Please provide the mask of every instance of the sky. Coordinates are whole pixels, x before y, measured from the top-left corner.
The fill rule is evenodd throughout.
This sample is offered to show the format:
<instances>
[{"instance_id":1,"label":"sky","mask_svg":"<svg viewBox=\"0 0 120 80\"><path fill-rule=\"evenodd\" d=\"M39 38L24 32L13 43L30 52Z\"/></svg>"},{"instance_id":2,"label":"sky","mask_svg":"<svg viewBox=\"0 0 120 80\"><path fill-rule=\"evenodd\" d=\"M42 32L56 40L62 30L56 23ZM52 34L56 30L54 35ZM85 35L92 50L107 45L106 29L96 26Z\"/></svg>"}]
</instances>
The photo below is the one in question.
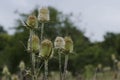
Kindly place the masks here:
<instances>
[{"instance_id":1,"label":"sky","mask_svg":"<svg viewBox=\"0 0 120 80\"><path fill-rule=\"evenodd\" d=\"M71 19L76 23L74 24L78 26L76 27L79 29L81 29L85 31L85 36L90 37L88 38L92 41L103 41L104 39L103 37L107 31L108 32L120 33L120 0L1 0L0 5L0 24L4 26L5 29L11 34L13 34L15 30L9 29L15 25L15 20L21 17L17 14L15 14L15 12L16 10L21 13L28 13L32 10L37 6L39 7L46 6L52 6L54 7L65 14L68 14L73 13L74 15L75 16Z\"/></svg>"}]
</instances>

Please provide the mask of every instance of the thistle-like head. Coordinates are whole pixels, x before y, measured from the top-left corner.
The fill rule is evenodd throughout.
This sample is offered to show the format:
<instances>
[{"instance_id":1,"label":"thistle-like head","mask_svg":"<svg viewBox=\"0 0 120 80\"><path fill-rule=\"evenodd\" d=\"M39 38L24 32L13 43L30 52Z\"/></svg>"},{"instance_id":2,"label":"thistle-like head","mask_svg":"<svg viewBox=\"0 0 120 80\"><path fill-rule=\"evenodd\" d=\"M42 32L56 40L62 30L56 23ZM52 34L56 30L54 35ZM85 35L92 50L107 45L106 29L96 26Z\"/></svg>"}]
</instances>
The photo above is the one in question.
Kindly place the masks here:
<instances>
[{"instance_id":1,"label":"thistle-like head","mask_svg":"<svg viewBox=\"0 0 120 80\"><path fill-rule=\"evenodd\" d=\"M21 61L19 65L19 67L21 71L25 70L25 65L24 61Z\"/></svg>"},{"instance_id":2,"label":"thistle-like head","mask_svg":"<svg viewBox=\"0 0 120 80\"><path fill-rule=\"evenodd\" d=\"M31 14L28 18L26 23L28 28L31 29L39 28L38 27L38 25L36 16L32 15Z\"/></svg>"},{"instance_id":3,"label":"thistle-like head","mask_svg":"<svg viewBox=\"0 0 120 80\"><path fill-rule=\"evenodd\" d=\"M46 39L42 41L41 46L41 47L40 51L39 56L45 59L49 59L52 53L52 51L53 45L51 41L47 39Z\"/></svg>"},{"instance_id":4,"label":"thistle-like head","mask_svg":"<svg viewBox=\"0 0 120 80\"><path fill-rule=\"evenodd\" d=\"M40 40L38 36L34 34L33 33L32 38L31 42L29 37L28 42L27 50L29 51L32 50L32 52L35 52L33 53L39 52L40 46ZM31 45L30 46L30 44L31 44Z\"/></svg>"},{"instance_id":5,"label":"thistle-like head","mask_svg":"<svg viewBox=\"0 0 120 80\"><path fill-rule=\"evenodd\" d=\"M65 47L65 43L64 38L60 37L56 37L55 42L54 40L54 45L56 49L64 49Z\"/></svg>"},{"instance_id":6,"label":"thistle-like head","mask_svg":"<svg viewBox=\"0 0 120 80\"><path fill-rule=\"evenodd\" d=\"M10 73L8 67L5 65L3 68L2 74L6 75L10 75Z\"/></svg>"},{"instance_id":7,"label":"thistle-like head","mask_svg":"<svg viewBox=\"0 0 120 80\"><path fill-rule=\"evenodd\" d=\"M40 22L48 22L50 19L49 14L49 10L47 9L49 8L43 7L39 10L38 19Z\"/></svg>"},{"instance_id":8,"label":"thistle-like head","mask_svg":"<svg viewBox=\"0 0 120 80\"><path fill-rule=\"evenodd\" d=\"M72 37L68 37L68 36L64 38L65 42L65 50L69 52L70 53L74 52L73 51L73 42L71 38Z\"/></svg>"}]
</instances>

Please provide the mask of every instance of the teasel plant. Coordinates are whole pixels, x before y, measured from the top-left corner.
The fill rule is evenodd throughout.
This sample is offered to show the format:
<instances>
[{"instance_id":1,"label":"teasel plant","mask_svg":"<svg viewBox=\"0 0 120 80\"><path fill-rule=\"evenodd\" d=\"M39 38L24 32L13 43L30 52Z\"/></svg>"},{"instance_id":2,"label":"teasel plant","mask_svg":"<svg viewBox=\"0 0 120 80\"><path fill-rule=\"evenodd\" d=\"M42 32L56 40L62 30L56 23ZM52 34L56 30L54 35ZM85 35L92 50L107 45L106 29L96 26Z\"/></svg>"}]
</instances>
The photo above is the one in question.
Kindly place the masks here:
<instances>
[{"instance_id":1,"label":"teasel plant","mask_svg":"<svg viewBox=\"0 0 120 80\"><path fill-rule=\"evenodd\" d=\"M10 80L11 75L7 66L5 65L3 68L2 75L3 73L3 79L6 80Z\"/></svg>"},{"instance_id":2,"label":"teasel plant","mask_svg":"<svg viewBox=\"0 0 120 80\"><path fill-rule=\"evenodd\" d=\"M44 61L44 80L48 80L48 61L53 51L52 49L54 48L52 48L53 46L51 41L47 39L43 40L44 31L44 27L45 23L49 22L50 21L49 12L48 8L46 7L42 7L39 11L38 18L38 22L41 23L41 28L40 26L41 31L40 40L41 40L40 45L41 45L40 48L39 57L43 59Z\"/></svg>"},{"instance_id":3,"label":"teasel plant","mask_svg":"<svg viewBox=\"0 0 120 80\"><path fill-rule=\"evenodd\" d=\"M116 70L116 66L118 61L114 53L113 55L112 53L111 58L113 62L113 68L115 72Z\"/></svg>"},{"instance_id":4,"label":"teasel plant","mask_svg":"<svg viewBox=\"0 0 120 80\"><path fill-rule=\"evenodd\" d=\"M39 74L40 74L40 70L43 64L44 64L44 80L48 80L48 63L49 59L51 59L53 55L54 51L53 45L51 40L45 39L43 39L44 34L44 30L45 24L46 23L50 21L49 12L48 8L44 7L43 7L37 12L39 13L37 17L33 14L30 15L25 23L26 24L26 28L29 29L30 36L29 37L27 45L27 50L30 54L31 58L31 72L32 80L38 80ZM54 45L57 50L58 48L59 58L59 64L60 76L60 80L65 80L67 68L68 59L69 54L73 52L73 42L71 38L71 37L66 36L68 37L63 38L61 37L57 37L55 40ZM65 56L64 71L62 76L61 67L61 53L65 54ZM40 29L40 33L41 31L39 38L38 35L37 36L35 32L36 29ZM40 22L41 26L38 25ZM41 65L39 64L42 63Z\"/></svg>"},{"instance_id":5,"label":"teasel plant","mask_svg":"<svg viewBox=\"0 0 120 80\"><path fill-rule=\"evenodd\" d=\"M20 75L20 80L23 80L24 76L25 69L25 65L24 61L22 61L19 63Z\"/></svg>"},{"instance_id":6,"label":"teasel plant","mask_svg":"<svg viewBox=\"0 0 120 80\"><path fill-rule=\"evenodd\" d=\"M73 53L73 42L70 36L66 36L64 39L65 43L65 50L64 51L65 55L64 68L63 75L63 79L61 80L66 80L66 76L67 68L68 63L69 55Z\"/></svg>"},{"instance_id":7,"label":"teasel plant","mask_svg":"<svg viewBox=\"0 0 120 80\"><path fill-rule=\"evenodd\" d=\"M27 20L26 25L29 30L30 35L28 41L27 46L27 50L30 54L31 59L30 57L31 61L31 70L32 74L31 77L32 75L32 80L37 80L36 71L36 60L37 56L36 58L36 53L38 53L40 48L40 42L39 37L35 34L34 30L38 28L38 22L37 17L33 14L29 16Z\"/></svg>"},{"instance_id":8,"label":"teasel plant","mask_svg":"<svg viewBox=\"0 0 120 80\"><path fill-rule=\"evenodd\" d=\"M51 41L47 39L46 39L42 41L41 44L41 50L39 54L39 58L40 56L44 61L44 80L48 80L48 62L51 57L52 57L53 53L53 45Z\"/></svg>"},{"instance_id":9,"label":"teasel plant","mask_svg":"<svg viewBox=\"0 0 120 80\"><path fill-rule=\"evenodd\" d=\"M63 37L58 36L58 38L57 36L54 42L54 46L57 51L58 51L59 59L59 68L60 76L60 80L62 80L62 67L61 56L65 48L65 42Z\"/></svg>"},{"instance_id":10,"label":"teasel plant","mask_svg":"<svg viewBox=\"0 0 120 80\"><path fill-rule=\"evenodd\" d=\"M113 62L113 66L114 74L114 79L116 79L118 74L117 69L117 65L118 61L114 53L113 55L112 53L111 58Z\"/></svg>"},{"instance_id":11,"label":"teasel plant","mask_svg":"<svg viewBox=\"0 0 120 80\"><path fill-rule=\"evenodd\" d=\"M42 50L45 50L41 47L43 47L42 43L43 39L44 28L44 24L48 22L49 20L49 11L47 7L43 7L37 12L39 13L37 18L34 14L30 15L25 23L26 24L26 28L30 30L30 35L28 41L27 47L27 51L30 53L31 57L31 63L32 67L31 65L32 80L37 80L37 79L39 75L40 70L43 64L42 63L40 67L39 68L39 64L42 60L42 59L44 60L44 64L46 68L45 67L45 71L49 71L47 70L46 70L48 66L47 67L48 63L48 59L45 58L47 57L41 57L41 54L43 54ZM35 29L39 29L40 28L41 33L40 36L40 40L38 36L38 35L35 34ZM40 22L41 26L39 28L39 25L38 25ZM47 75L47 72L45 72L45 75ZM45 80L48 79L46 78L47 76L45 78Z\"/></svg>"}]
</instances>

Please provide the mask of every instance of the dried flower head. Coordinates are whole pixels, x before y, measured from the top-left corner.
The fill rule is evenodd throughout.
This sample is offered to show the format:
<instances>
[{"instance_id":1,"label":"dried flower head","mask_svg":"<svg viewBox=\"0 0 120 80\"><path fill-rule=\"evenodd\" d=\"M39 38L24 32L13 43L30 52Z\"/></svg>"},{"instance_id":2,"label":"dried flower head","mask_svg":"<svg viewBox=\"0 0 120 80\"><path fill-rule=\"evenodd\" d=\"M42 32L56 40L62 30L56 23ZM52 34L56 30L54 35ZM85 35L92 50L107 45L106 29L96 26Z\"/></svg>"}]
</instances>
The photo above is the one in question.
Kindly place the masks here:
<instances>
[{"instance_id":1,"label":"dried flower head","mask_svg":"<svg viewBox=\"0 0 120 80\"><path fill-rule=\"evenodd\" d=\"M21 71L25 70L25 65L24 61L21 61L19 65L19 67Z\"/></svg>"},{"instance_id":2,"label":"dried flower head","mask_svg":"<svg viewBox=\"0 0 120 80\"><path fill-rule=\"evenodd\" d=\"M54 42L54 43L55 48L59 49L57 48L61 49L64 49L65 47L65 42L63 38L61 37L56 37L55 41Z\"/></svg>"},{"instance_id":3,"label":"dried flower head","mask_svg":"<svg viewBox=\"0 0 120 80\"><path fill-rule=\"evenodd\" d=\"M38 19L40 22L46 22L50 20L49 16L49 12L48 8L44 7L42 7L39 12Z\"/></svg>"},{"instance_id":4,"label":"dried flower head","mask_svg":"<svg viewBox=\"0 0 120 80\"><path fill-rule=\"evenodd\" d=\"M39 52L40 46L40 40L38 36L34 34L33 36L32 34L32 40L30 43L30 37L28 40L28 44L27 49L29 52L32 48L32 52L37 53L35 52ZM32 42L32 45L31 43ZM30 46L30 44L31 44L31 45Z\"/></svg>"},{"instance_id":5,"label":"dried flower head","mask_svg":"<svg viewBox=\"0 0 120 80\"><path fill-rule=\"evenodd\" d=\"M10 75L10 73L7 66L5 65L3 68L2 74L6 75Z\"/></svg>"},{"instance_id":6,"label":"dried flower head","mask_svg":"<svg viewBox=\"0 0 120 80\"><path fill-rule=\"evenodd\" d=\"M47 59L51 56L52 52L53 45L51 41L47 39L43 40L41 44L41 48L39 56L43 58Z\"/></svg>"},{"instance_id":7,"label":"dried flower head","mask_svg":"<svg viewBox=\"0 0 120 80\"><path fill-rule=\"evenodd\" d=\"M98 67L100 70L102 68L102 64L98 64L97 68Z\"/></svg>"},{"instance_id":8,"label":"dried flower head","mask_svg":"<svg viewBox=\"0 0 120 80\"><path fill-rule=\"evenodd\" d=\"M31 14L28 18L26 24L27 22L27 27L31 29L37 28L38 26L37 20L36 16L32 15Z\"/></svg>"},{"instance_id":9,"label":"dried flower head","mask_svg":"<svg viewBox=\"0 0 120 80\"><path fill-rule=\"evenodd\" d=\"M72 37L66 37L64 38L65 42L65 50L71 53L72 51L73 53L73 42L71 38Z\"/></svg>"},{"instance_id":10,"label":"dried flower head","mask_svg":"<svg viewBox=\"0 0 120 80\"><path fill-rule=\"evenodd\" d=\"M112 54L111 57L113 61L117 58L116 57L115 54Z\"/></svg>"},{"instance_id":11,"label":"dried flower head","mask_svg":"<svg viewBox=\"0 0 120 80\"><path fill-rule=\"evenodd\" d=\"M19 80L18 76L14 74L13 76L12 74L11 80Z\"/></svg>"}]
</instances>

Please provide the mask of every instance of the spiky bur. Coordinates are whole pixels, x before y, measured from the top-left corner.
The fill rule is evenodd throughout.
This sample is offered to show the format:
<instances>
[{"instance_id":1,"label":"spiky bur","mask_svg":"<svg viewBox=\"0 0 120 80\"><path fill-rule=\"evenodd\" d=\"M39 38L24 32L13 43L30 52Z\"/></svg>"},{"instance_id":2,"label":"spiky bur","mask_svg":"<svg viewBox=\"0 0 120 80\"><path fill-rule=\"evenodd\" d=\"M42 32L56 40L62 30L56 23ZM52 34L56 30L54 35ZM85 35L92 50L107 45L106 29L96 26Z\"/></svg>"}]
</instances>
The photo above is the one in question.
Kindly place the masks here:
<instances>
[{"instance_id":1,"label":"spiky bur","mask_svg":"<svg viewBox=\"0 0 120 80\"><path fill-rule=\"evenodd\" d=\"M7 66L5 65L3 68L2 74L5 75L9 76L10 74L10 73Z\"/></svg>"},{"instance_id":2,"label":"spiky bur","mask_svg":"<svg viewBox=\"0 0 120 80\"><path fill-rule=\"evenodd\" d=\"M25 65L24 61L21 61L19 65L20 70L23 71L25 70Z\"/></svg>"},{"instance_id":3,"label":"spiky bur","mask_svg":"<svg viewBox=\"0 0 120 80\"><path fill-rule=\"evenodd\" d=\"M72 37L68 37L68 36L64 38L65 42L65 51L69 52L67 53L72 53L73 51L73 42L71 38Z\"/></svg>"},{"instance_id":4,"label":"spiky bur","mask_svg":"<svg viewBox=\"0 0 120 80\"><path fill-rule=\"evenodd\" d=\"M60 37L56 37L55 42L54 40L54 45L56 49L64 49L65 47L65 43L64 38Z\"/></svg>"},{"instance_id":5,"label":"spiky bur","mask_svg":"<svg viewBox=\"0 0 120 80\"><path fill-rule=\"evenodd\" d=\"M31 14L28 18L26 23L28 28L31 29L33 29L38 28L38 24L36 16L32 15Z\"/></svg>"},{"instance_id":6,"label":"spiky bur","mask_svg":"<svg viewBox=\"0 0 120 80\"><path fill-rule=\"evenodd\" d=\"M20 80L17 75L13 74L15 75L12 75L11 80Z\"/></svg>"},{"instance_id":7,"label":"spiky bur","mask_svg":"<svg viewBox=\"0 0 120 80\"><path fill-rule=\"evenodd\" d=\"M40 46L40 41L38 36L34 34L33 33L32 38L31 42L32 40L31 49L30 46L30 37L28 40L28 44L27 49L29 52L32 48L32 52L35 53L39 52Z\"/></svg>"},{"instance_id":8,"label":"spiky bur","mask_svg":"<svg viewBox=\"0 0 120 80\"><path fill-rule=\"evenodd\" d=\"M53 45L51 41L47 39L46 39L42 41L41 46L41 47L40 51L39 56L45 59L49 59L52 53L52 51Z\"/></svg>"},{"instance_id":9,"label":"spiky bur","mask_svg":"<svg viewBox=\"0 0 120 80\"><path fill-rule=\"evenodd\" d=\"M38 19L40 22L48 22L50 19L49 15L49 11L47 7L43 7L39 10Z\"/></svg>"}]
</instances>

